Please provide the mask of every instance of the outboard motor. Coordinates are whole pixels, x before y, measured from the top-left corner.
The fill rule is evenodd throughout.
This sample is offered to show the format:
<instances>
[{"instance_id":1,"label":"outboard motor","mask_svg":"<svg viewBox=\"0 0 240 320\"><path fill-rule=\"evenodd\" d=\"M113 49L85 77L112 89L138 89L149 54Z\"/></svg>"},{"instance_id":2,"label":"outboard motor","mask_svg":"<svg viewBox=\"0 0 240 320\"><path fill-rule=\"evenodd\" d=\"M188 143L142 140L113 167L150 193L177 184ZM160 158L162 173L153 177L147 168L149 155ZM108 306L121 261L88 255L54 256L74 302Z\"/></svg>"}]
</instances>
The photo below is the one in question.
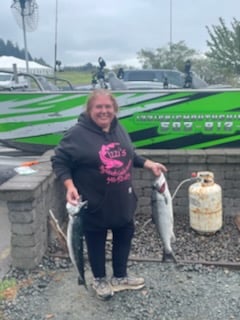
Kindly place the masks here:
<instances>
[{"instance_id":1,"label":"outboard motor","mask_svg":"<svg viewBox=\"0 0 240 320\"><path fill-rule=\"evenodd\" d=\"M106 63L102 57L99 57L98 60L99 65L101 70L103 70L106 65Z\"/></svg>"},{"instance_id":2,"label":"outboard motor","mask_svg":"<svg viewBox=\"0 0 240 320\"><path fill-rule=\"evenodd\" d=\"M100 88L104 88L107 89L108 87L106 83L105 77L104 68L106 65L106 63L102 57L99 57L98 60L99 66L96 73L93 77L92 83L94 86L95 87L98 82L100 87Z\"/></svg>"},{"instance_id":3,"label":"outboard motor","mask_svg":"<svg viewBox=\"0 0 240 320\"><path fill-rule=\"evenodd\" d=\"M193 80L191 72L190 73L186 75L184 84L184 88L192 88L193 84Z\"/></svg>"},{"instance_id":4,"label":"outboard motor","mask_svg":"<svg viewBox=\"0 0 240 320\"><path fill-rule=\"evenodd\" d=\"M123 68L119 68L118 72L117 73L117 78L122 79L124 78L124 69Z\"/></svg>"},{"instance_id":5,"label":"outboard motor","mask_svg":"<svg viewBox=\"0 0 240 320\"><path fill-rule=\"evenodd\" d=\"M167 76L164 76L163 81L163 87L164 89L168 89L169 84Z\"/></svg>"},{"instance_id":6,"label":"outboard motor","mask_svg":"<svg viewBox=\"0 0 240 320\"><path fill-rule=\"evenodd\" d=\"M188 59L185 64L185 66L184 71L187 76L190 72L191 70L191 61Z\"/></svg>"},{"instance_id":7,"label":"outboard motor","mask_svg":"<svg viewBox=\"0 0 240 320\"><path fill-rule=\"evenodd\" d=\"M191 61L189 60L187 60L185 64L185 68L184 69L185 75L184 88L192 88L193 84L193 79L191 69Z\"/></svg>"},{"instance_id":8,"label":"outboard motor","mask_svg":"<svg viewBox=\"0 0 240 320\"><path fill-rule=\"evenodd\" d=\"M108 87L106 83L105 77L104 68L106 65L106 63L102 57L99 57L98 59L99 67L97 67L97 69L96 73L93 73L92 76L92 85L93 89L95 89L97 85L98 83L100 87L100 88L104 88L107 89Z\"/></svg>"}]
</instances>

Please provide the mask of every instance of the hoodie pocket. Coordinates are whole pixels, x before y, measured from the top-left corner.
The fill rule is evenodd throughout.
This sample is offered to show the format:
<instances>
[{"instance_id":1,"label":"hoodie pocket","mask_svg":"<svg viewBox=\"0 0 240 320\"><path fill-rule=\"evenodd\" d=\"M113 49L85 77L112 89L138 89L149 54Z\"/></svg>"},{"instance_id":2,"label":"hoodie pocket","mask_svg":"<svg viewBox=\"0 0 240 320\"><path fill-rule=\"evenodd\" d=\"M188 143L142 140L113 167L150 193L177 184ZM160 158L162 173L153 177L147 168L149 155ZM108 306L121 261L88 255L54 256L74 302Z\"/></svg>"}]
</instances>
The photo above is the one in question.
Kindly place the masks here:
<instances>
[{"instance_id":1,"label":"hoodie pocket","mask_svg":"<svg viewBox=\"0 0 240 320\"><path fill-rule=\"evenodd\" d=\"M132 186L130 185L126 185L118 186L120 185L114 185L109 188L107 193L102 204L101 210L103 215L104 220L104 224L108 227L120 227L129 222L133 219L134 213L136 209L137 203L137 198Z\"/></svg>"}]
</instances>

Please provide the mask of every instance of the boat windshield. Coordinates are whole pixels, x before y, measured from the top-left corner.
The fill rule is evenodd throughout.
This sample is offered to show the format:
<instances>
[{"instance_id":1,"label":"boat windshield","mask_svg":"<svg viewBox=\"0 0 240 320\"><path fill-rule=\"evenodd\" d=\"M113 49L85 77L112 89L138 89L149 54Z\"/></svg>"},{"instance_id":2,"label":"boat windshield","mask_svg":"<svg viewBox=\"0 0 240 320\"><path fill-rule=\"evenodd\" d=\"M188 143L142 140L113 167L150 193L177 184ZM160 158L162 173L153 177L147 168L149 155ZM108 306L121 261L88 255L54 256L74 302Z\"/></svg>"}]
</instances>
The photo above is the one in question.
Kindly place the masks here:
<instances>
[{"instance_id":1,"label":"boat windshield","mask_svg":"<svg viewBox=\"0 0 240 320\"><path fill-rule=\"evenodd\" d=\"M165 78L167 78L169 83L177 86L182 87L184 83L184 75L177 71L171 70L126 70L124 73L124 81L146 81L159 82L163 82Z\"/></svg>"}]
</instances>

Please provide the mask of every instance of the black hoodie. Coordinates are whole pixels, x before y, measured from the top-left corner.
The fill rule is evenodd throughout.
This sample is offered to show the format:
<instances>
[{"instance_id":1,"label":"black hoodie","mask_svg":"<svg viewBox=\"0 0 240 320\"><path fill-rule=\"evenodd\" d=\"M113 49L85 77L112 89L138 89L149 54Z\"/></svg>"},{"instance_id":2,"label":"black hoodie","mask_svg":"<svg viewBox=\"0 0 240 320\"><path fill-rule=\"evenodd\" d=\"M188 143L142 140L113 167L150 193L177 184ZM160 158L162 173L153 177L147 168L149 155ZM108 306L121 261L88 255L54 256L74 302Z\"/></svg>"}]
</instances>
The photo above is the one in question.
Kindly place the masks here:
<instances>
[{"instance_id":1,"label":"black hoodie","mask_svg":"<svg viewBox=\"0 0 240 320\"><path fill-rule=\"evenodd\" d=\"M104 132L86 113L82 113L79 118L77 124L70 129L64 136L58 147L55 148L55 154L52 158L52 164L55 174L63 181L71 177L83 200L88 199L88 209L84 224L86 230L89 230L103 227L108 228L120 227L132 220L136 206L137 199L132 186L132 166L143 168L145 159L136 154L128 135L115 117L112 123L109 133Z\"/></svg>"}]
</instances>

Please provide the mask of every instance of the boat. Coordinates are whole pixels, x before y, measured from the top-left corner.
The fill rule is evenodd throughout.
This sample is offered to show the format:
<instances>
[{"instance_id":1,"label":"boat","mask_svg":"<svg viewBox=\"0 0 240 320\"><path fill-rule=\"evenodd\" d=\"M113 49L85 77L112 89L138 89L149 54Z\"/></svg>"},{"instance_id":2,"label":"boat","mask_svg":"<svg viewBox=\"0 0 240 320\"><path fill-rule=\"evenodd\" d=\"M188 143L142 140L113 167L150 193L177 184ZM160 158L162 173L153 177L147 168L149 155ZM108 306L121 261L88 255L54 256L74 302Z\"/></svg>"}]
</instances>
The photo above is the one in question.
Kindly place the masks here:
<instances>
[{"instance_id":1,"label":"boat","mask_svg":"<svg viewBox=\"0 0 240 320\"><path fill-rule=\"evenodd\" d=\"M151 149L194 149L240 147L240 114L239 110L240 90L236 89L209 89L183 90L177 89L167 90L139 91L132 90L120 91L115 91L114 94L120 107L118 115L120 122L127 130L136 148ZM90 92L72 91L57 91L53 92L0 92L0 141L5 145L26 151L42 153L47 150L54 148L59 142L64 132L77 122L78 115L84 110L87 97Z\"/></svg>"},{"instance_id":2,"label":"boat","mask_svg":"<svg viewBox=\"0 0 240 320\"><path fill-rule=\"evenodd\" d=\"M74 86L68 80L54 76L27 73L25 72L18 72L2 69L0 69L0 92L6 91L17 92L35 92L58 91L62 90L69 91L75 90Z\"/></svg>"},{"instance_id":3,"label":"boat","mask_svg":"<svg viewBox=\"0 0 240 320\"><path fill-rule=\"evenodd\" d=\"M55 147L59 142L66 131L77 122L79 114L85 110L85 105L88 95L96 86L109 87L112 91L120 107L118 117L121 124L125 127L131 138L135 147L143 149L181 149L232 148L240 147L240 114L239 110L240 90L227 87L217 87L191 88L183 86L167 87L163 88L163 83L158 82L159 87L143 86L129 88L124 80L111 71L106 78L100 78L87 87L73 87L71 84L62 88L56 87L56 81L50 85L49 79L30 75L36 83L35 88L23 88L22 90L0 91L0 141L3 145L34 153L42 153ZM152 81L155 85L158 81Z\"/></svg>"},{"instance_id":4,"label":"boat","mask_svg":"<svg viewBox=\"0 0 240 320\"><path fill-rule=\"evenodd\" d=\"M186 74L177 70L165 69L145 69L137 70L130 69L118 71L118 74L121 74L121 77L128 89L137 89L143 87L145 91L149 88L156 89L168 89L185 88L200 89L207 88L208 84L194 73L190 71Z\"/></svg>"}]
</instances>

